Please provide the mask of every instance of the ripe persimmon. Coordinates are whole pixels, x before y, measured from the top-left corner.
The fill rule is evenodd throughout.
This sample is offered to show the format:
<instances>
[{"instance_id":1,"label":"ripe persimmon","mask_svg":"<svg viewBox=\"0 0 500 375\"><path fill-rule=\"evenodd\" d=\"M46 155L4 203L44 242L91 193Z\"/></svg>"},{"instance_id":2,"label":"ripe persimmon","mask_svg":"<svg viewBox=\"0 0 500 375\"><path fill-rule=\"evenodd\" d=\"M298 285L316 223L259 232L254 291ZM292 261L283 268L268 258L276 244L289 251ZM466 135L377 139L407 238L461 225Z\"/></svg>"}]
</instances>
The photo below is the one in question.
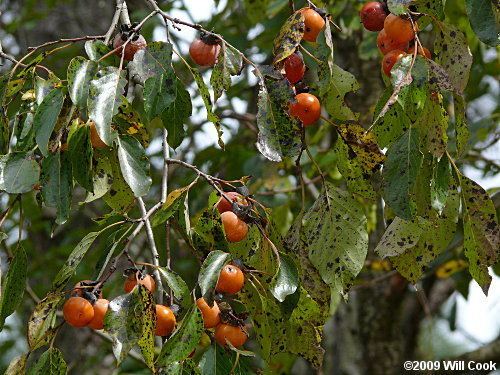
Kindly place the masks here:
<instances>
[{"instance_id":1,"label":"ripe persimmon","mask_svg":"<svg viewBox=\"0 0 500 375\"><path fill-rule=\"evenodd\" d=\"M102 329L104 325L104 317L108 309L109 303L110 302L106 299L99 298L93 305L94 315L92 319L88 324L89 327L98 330Z\"/></svg>"},{"instance_id":2,"label":"ripe persimmon","mask_svg":"<svg viewBox=\"0 0 500 375\"><path fill-rule=\"evenodd\" d=\"M398 60L406 54L404 51L400 50L395 50L391 51L385 55L382 61L382 68L384 72L387 76L390 76L390 73L393 67Z\"/></svg>"},{"instance_id":3,"label":"ripe persimmon","mask_svg":"<svg viewBox=\"0 0 500 375\"><path fill-rule=\"evenodd\" d=\"M248 232L248 225L235 214L231 211L227 211L221 214L221 219L226 237L229 242L238 242L243 240L247 236Z\"/></svg>"},{"instance_id":4,"label":"ripe persimmon","mask_svg":"<svg viewBox=\"0 0 500 375\"><path fill-rule=\"evenodd\" d=\"M201 312L203 319L205 328L213 328L220 323L220 310L215 300L212 308L207 303L204 298L198 298L196 303Z\"/></svg>"},{"instance_id":5,"label":"ripe persimmon","mask_svg":"<svg viewBox=\"0 0 500 375\"><path fill-rule=\"evenodd\" d=\"M311 8L303 8L299 11L304 15L304 22L305 28L304 32L303 39L310 42L316 42L317 37L322 29L323 29L325 25L325 21L321 15L318 12Z\"/></svg>"},{"instance_id":6,"label":"ripe persimmon","mask_svg":"<svg viewBox=\"0 0 500 375\"><path fill-rule=\"evenodd\" d=\"M244 284L245 278L243 273L240 268L230 264L223 266L221 271L215 288L217 292L223 293L234 294L239 292L242 288Z\"/></svg>"},{"instance_id":7,"label":"ripe persimmon","mask_svg":"<svg viewBox=\"0 0 500 375\"><path fill-rule=\"evenodd\" d=\"M388 37L393 40L397 43L401 44L406 43L414 39L415 35L411 21L400 17L393 14L389 14L386 18L384 22L384 29Z\"/></svg>"},{"instance_id":8,"label":"ripe persimmon","mask_svg":"<svg viewBox=\"0 0 500 375\"><path fill-rule=\"evenodd\" d=\"M306 69L303 59L302 54L297 51L285 59L284 64L285 75L288 80L291 84L295 84L303 79Z\"/></svg>"},{"instance_id":9,"label":"ripe persimmon","mask_svg":"<svg viewBox=\"0 0 500 375\"><path fill-rule=\"evenodd\" d=\"M129 61L133 60L134 56L138 51L147 47L147 43L145 39L142 35L137 35L132 37L132 39L128 42L124 48L123 53L123 59ZM129 33L120 33L115 36L113 43L113 48L115 49L122 46L127 41L129 37ZM121 57L122 55L122 48L115 51L115 54Z\"/></svg>"},{"instance_id":10,"label":"ripe persimmon","mask_svg":"<svg viewBox=\"0 0 500 375\"><path fill-rule=\"evenodd\" d=\"M232 211L232 205L225 197L221 197L218 201L216 205L218 210L221 214L228 211ZM235 202L239 204L247 206L249 204L248 203L244 197L240 194L236 192L226 192L225 195L233 202Z\"/></svg>"},{"instance_id":11,"label":"ripe persimmon","mask_svg":"<svg viewBox=\"0 0 500 375\"><path fill-rule=\"evenodd\" d=\"M316 122L320 118L321 112L321 108L320 103L317 97L311 94L307 93L301 93L295 96L296 101L290 104L290 114L295 117L298 117L304 126L308 126Z\"/></svg>"},{"instance_id":12,"label":"ripe persimmon","mask_svg":"<svg viewBox=\"0 0 500 375\"><path fill-rule=\"evenodd\" d=\"M404 50L408 47L408 43L407 42L401 43L392 38L389 37L385 31L386 30L381 30L383 31L380 31L377 37L377 45L379 49L384 55L393 50L397 49Z\"/></svg>"},{"instance_id":13,"label":"ripe persimmon","mask_svg":"<svg viewBox=\"0 0 500 375\"><path fill-rule=\"evenodd\" d=\"M227 346L227 342L229 342L235 347L241 347L246 342L248 337L245 331L241 327L220 323L215 329L215 340L222 346Z\"/></svg>"},{"instance_id":14,"label":"ripe persimmon","mask_svg":"<svg viewBox=\"0 0 500 375\"><path fill-rule=\"evenodd\" d=\"M89 322L93 319L94 315L94 310L90 302L85 299L81 297L70 297L65 303L63 307L63 315L66 322L71 325L78 328L82 327L87 326Z\"/></svg>"},{"instance_id":15,"label":"ripe persimmon","mask_svg":"<svg viewBox=\"0 0 500 375\"><path fill-rule=\"evenodd\" d=\"M127 279L124 284L124 288L125 292L130 293L138 283L145 286L153 294L156 288L156 283L154 279L151 275L143 275L139 270L135 273L133 272L128 275Z\"/></svg>"},{"instance_id":16,"label":"ripe persimmon","mask_svg":"<svg viewBox=\"0 0 500 375\"><path fill-rule=\"evenodd\" d=\"M189 53L193 61L197 64L201 66L213 66L216 64L217 60L220 50L220 46L217 40L215 40L212 38L202 35L200 39L195 39L191 44L189 49Z\"/></svg>"},{"instance_id":17,"label":"ripe persimmon","mask_svg":"<svg viewBox=\"0 0 500 375\"><path fill-rule=\"evenodd\" d=\"M100 137L95 124L92 120L92 122L90 122L90 137L92 146L97 149L101 149L107 147L108 147Z\"/></svg>"},{"instance_id":18,"label":"ripe persimmon","mask_svg":"<svg viewBox=\"0 0 500 375\"><path fill-rule=\"evenodd\" d=\"M364 5L359 13L361 21L366 29L370 31L381 31L384 27L384 22L387 15L387 10L385 4L378 2L369 2Z\"/></svg>"},{"instance_id":19,"label":"ripe persimmon","mask_svg":"<svg viewBox=\"0 0 500 375\"><path fill-rule=\"evenodd\" d=\"M169 336L173 331L175 327L176 322L176 318L174 314L170 308L166 306L156 304L156 320L155 335L160 336Z\"/></svg>"}]
</instances>

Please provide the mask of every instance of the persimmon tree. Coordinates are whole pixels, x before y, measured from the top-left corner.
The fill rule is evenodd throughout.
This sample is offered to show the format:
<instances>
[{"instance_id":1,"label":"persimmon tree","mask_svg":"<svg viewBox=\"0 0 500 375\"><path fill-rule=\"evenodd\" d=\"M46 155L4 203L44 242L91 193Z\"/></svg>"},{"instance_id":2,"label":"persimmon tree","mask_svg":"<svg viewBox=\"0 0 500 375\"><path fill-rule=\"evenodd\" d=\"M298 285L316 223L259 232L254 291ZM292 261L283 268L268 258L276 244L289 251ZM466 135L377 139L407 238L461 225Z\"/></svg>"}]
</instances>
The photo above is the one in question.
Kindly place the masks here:
<instances>
[{"instance_id":1,"label":"persimmon tree","mask_svg":"<svg viewBox=\"0 0 500 375\"><path fill-rule=\"evenodd\" d=\"M477 86L496 66L484 61L485 50L498 45L498 8L487 0L466 0L455 7L421 0L390 0L380 3L277 1L228 1L221 15L202 25L172 16L172 4L118 0L103 35L61 35L13 56L2 48L0 55L9 64L0 77L0 188L3 193L2 246L8 261L1 283L0 326L17 310L27 337L27 349L11 361L6 373L62 373L79 365L83 374L112 352L123 371L176 374L291 373L294 364L309 372L399 374L404 360L418 357L416 338L423 319L434 315L455 289L465 295L471 279L488 295L492 269L499 267L500 233L497 216L498 198L464 174L464 167L480 167L485 175L498 173L498 164L482 154L498 140L497 111L475 123L468 120L466 109L487 90ZM83 336L101 349L77 354L71 351ZM185 30L197 32L186 54L182 35ZM216 134L216 145L199 147L208 134ZM265 29L255 41L249 34L255 24ZM153 29L165 31L162 40L152 41ZM245 101L245 113L234 101Z\"/></svg>"}]
</instances>

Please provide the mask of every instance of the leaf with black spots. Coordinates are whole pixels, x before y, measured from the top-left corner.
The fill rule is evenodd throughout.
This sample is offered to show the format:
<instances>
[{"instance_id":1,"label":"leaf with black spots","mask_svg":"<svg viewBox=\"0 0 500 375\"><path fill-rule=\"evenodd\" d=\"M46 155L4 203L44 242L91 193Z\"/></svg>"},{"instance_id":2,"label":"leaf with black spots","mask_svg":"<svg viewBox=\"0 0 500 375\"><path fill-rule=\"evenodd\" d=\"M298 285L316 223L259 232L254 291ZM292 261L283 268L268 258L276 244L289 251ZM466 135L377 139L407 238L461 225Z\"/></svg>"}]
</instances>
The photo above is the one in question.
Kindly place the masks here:
<instances>
[{"instance_id":1,"label":"leaf with black spots","mask_svg":"<svg viewBox=\"0 0 500 375\"><path fill-rule=\"evenodd\" d=\"M387 228L374 251L382 258L390 257L399 255L403 253L408 249L414 248L423 232L427 230L430 225L429 221L419 216L411 220L404 220L399 217L395 217L391 224Z\"/></svg>"},{"instance_id":2,"label":"leaf with black spots","mask_svg":"<svg viewBox=\"0 0 500 375\"><path fill-rule=\"evenodd\" d=\"M192 304L192 300L190 297L190 291L185 281L175 272L168 268L164 267L159 267L158 269L161 279L166 283L181 306L187 308Z\"/></svg>"},{"instance_id":3,"label":"leaf with black spots","mask_svg":"<svg viewBox=\"0 0 500 375\"><path fill-rule=\"evenodd\" d=\"M464 241L464 252L469 261L469 270L471 275L478 282L486 296L488 294L488 290L491 283L491 276L489 275L488 268L496 264L500 258L500 229L494 204L486 191L479 185L475 182L464 176L460 175L459 179L461 190L463 209Z\"/></svg>"},{"instance_id":4,"label":"leaf with black spots","mask_svg":"<svg viewBox=\"0 0 500 375\"><path fill-rule=\"evenodd\" d=\"M34 185L38 183L40 172L40 167L31 153L21 152L15 152L0 157L0 190L3 190L10 194L23 193L31 191Z\"/></svg>"},{"instance_id":5,"label":"leaf with black spots","mask_svg":"<svg viewBox=\"0 0 500 375\"><path fill-rule=\"evenodd\" d=\"M36 305L29 319L27 337L30 350L33 351L48 343L55 333L54 329L56 318L56 313L59 305L64 298L66 292L58 291L52 291Z\"/></svg>"},{"instance_id":6,"label":"leaf with black spots","mask_svg":"<svg viewBox=\"0 0 500 375\"><path fill-rule=\"evenodd\" d=\"M362 268L367 254L368 244L367 222L362 205L349 193L339 189L333 185L327 183L326 190L319 197L305 214L302 220L301 241L309 252L309 259L319 272L324 282L329 285L333 296L343 294L347 291Z\"/></svg>"},{"instance_id":7,"label":"leaf with black spots","mask_svg":"<svg viewBox=\"0 0 500 375\"><path fill-rule=\"evenodd\" d=\"M33 122L33 126L35 130L35 135L37 144L41 152L45 156L49 155L48 146L49 140L56 124L64 102L64 94L61 88L56 88L46 95L41 103L36 110Z\"/></svg>"},{"instance_id":8,"label":"leaf with black spots","mask_svg":"<svg viewBox=\"0 0 500 375\"><path fill-rule=\"evenodd\" d=\"M165 366L170 364L187 358L191 352L195 349L199 342L204 331L202 315L199 309L194 305L185 315L179 327L167 341L163 347L156 361L159 366Z\"/></svg>"},{"instance_id":9,"label":"leaf with black spots","mask_svg":"<svg viewBox=\"0 0 500 375\"><path fill-rule=\"evenodd\" d=\"M466 106L465 101L463 96L458 95L454 95L455 132L456 136L456 142L457 152L459 156L464 154L467 149L468 144L470 137L470 133L467 119L466 114Z\"/></svg>"},{"instance_id":10,"label":"leaf with black spots","mask_svg":"<svg viewBox=\"0 0 500 375\"><path fill-rule=\"evenodd\" d=\"M23 247L19 245L14 252L13 257L10 263L9 268L4 280L0 296L0 332L2 329L6 318L12 314L17 308L22 300L26 283L27 269L27 256Z\"/></svg>"},{"instance_id":11,"label":"leaf with black spots","mask_svg":"<svg viewBox=\"0 0 500 375\"><path fill-rule=\"evenodd\" d=\"M418 130L414 128L410 128L395 142L391 145L387 151L387 159L383 168L384 187L383 196L385 201L399 217L408 220L412 219L416 212L416 206L413 195L413 189L417 175L422 163L423 156L419 149L419 135Z\"/></svg>"},{"instance_id":12,"label":"leaf with black spots","mask_svg":"<svg viewBox=\"0 0 500 375\"><path fill-rule=\"evenodd\" d=\"M472 56L465 35L459 29L452 25L439 21L434 24L439 28L435 42L434 49L436 56L435 61L443 67L449 75L452 85L458 93L463 93L468 81L470 71L472 64Z\"/></svg>"},{"instance_id":13,"label":"leaf with black spots","mask_svg":"<svg viewBox=\"0 0 500 375\"><path fill-rule=\"evenodd\" d=\"M385 160L385 157L378 145L374 134L370 131L363 128L360 124L353 122L348 122L337 125L337 129L344 142L355 155L359 165L365 173L371 174L377 171Z\"/></svg>"},{"instance_id":14,"label":"leaf with black spots","mask_svg":"<svg viewBox=\"0 0 500 375\"><path fill-rule=\"evenodd\" d=\"M295 95L288 81L278 74L278 79L268 76L264 77L264 82L260 82L260 87L258 99L258 104L257 123L259 130L257 145L258 150L269 160L277 162L281 161L285 158L292 158L299 155L301 148L301 124L297 118L290 117L289 112L289 104L294 101Z\"/></svg>"},{"instance_id":15,"label":"leaf with black spots","mask_svg":"<svg viewBox=\"0 0 500 375\"><path fill-rule=\"evenodd\" d=\"M389 259L399 273L409 281L414 284L421 278L429 264L439 255L446 250L455 235L458 220L459 204L459 200L457 192L453 184L449 190L447 202L446 206L440 216L434 214L429 218L430 224L421 234L418 243L414 247L406 249L402 254Z\"/></svg>"},{"instance_id":16,"label":"leaf with black spots","mask_svg":"<svg viewBox=\"0 0 500 375\"><path fill-rule=\"evenodd\" d=\"M146 48L140 50L134 55L134 59L129 65L130 75L143 85L148 79L163 75L166 77L170 75L173 71L172 66L172 45L166 42L156 41L148 44Z\"/></svg>"},{"instance_id":17,"label":"leaf with black spots","mask_svg":"<svg viewBox=\"0 0 500 375\"><path fill-rule=\"evenodd\" d=\"M447 157L442 157L436 165L434 165L431 183L431 203L432 207L439 213L441 213L445 206L447 201L449 184L451 175L451 170L449 161Z\"/></svg>"},{"instance_id":18,"label":"leaf with black spots","mask_svg":"<svg viewBox=\"0 0 500 375\"><path fill-rule=\"evenodd\" d=\"M113 352L119 365L123 361L132 348L137 344L141 347L144 359L150 368L153 368L154 342L154 327L156 322L155 307L150 293L143 285L139 285L127 294L121 295L110 301L108 309L104 319L104 329L111 336L113 345Z\"/></svg>"},{"instance_id":19,"label":"leaf with black spots","mask_svg":"<svg viewBox=\"0 0 500 375\"><path fill-rule=\"evenodd\" d=\"M42 160L42 197L46 206L56 208L57 212L56 223L61 224L65 223L69 217L71 207L71 203L73 184L72 169L71 162L67 154L59 152L52 154Z\"/></svg>"},{"instance_id":20,"label":"leaf with black spots","mask_svg":"<svg viewBox=\"0 0 500 375\"><path fill-rule=\"evenodd\" d=\"M222 42L221 47L217 62L212 71L210 82L214 92L214 104L220 98L223 92L228 90L231 86L231 76L238 75L240 74L243 67L243 61L241 52L229 46L223 41Z\"/></svg>"},{"instance_id":21,"label":"leaf with black spots","mask_svg":"<svg viewBox=\"0 0 500 375\"><path fill-rule=\"evenodd\" d=\"M305 29L304 18L303 13L299 10L292 14L282 26L278 35L275 39L273 48L274 58L273 63L277 64L292 54L299 45L303 37Z\"/></svg>"},{"instance_id":22,"label":"leaf with black spots","mask_svg":"<svg viewBox=\"0 0 500 375\"><path fill-rule=\"evenodd\" d=\"M110 159L109 153L110 152L106 150L102 151L97 149L93 151L93 159L92 164L94 165L93 170L93 179L92 183L93 187L92 190L89 190L85 199L85 203L91 202L102 197L109 191L112 184L114 180L113 177L113 172Z\"/></svg>"},{"instance_id":23,"label":"leaf with black spots","mask_svg":"<svg viewBox=\"0 0 500 375\"><path fill-rule=\"evenodd\" d=\"M194 248L201 253L207 256L211 251L216 250L228 251L229 247L222 224L219 213L210 207L202 212L192 232L192 243ZM188 211L183 210L178 212L181 215Z\"/></svg>"}]
</instances>

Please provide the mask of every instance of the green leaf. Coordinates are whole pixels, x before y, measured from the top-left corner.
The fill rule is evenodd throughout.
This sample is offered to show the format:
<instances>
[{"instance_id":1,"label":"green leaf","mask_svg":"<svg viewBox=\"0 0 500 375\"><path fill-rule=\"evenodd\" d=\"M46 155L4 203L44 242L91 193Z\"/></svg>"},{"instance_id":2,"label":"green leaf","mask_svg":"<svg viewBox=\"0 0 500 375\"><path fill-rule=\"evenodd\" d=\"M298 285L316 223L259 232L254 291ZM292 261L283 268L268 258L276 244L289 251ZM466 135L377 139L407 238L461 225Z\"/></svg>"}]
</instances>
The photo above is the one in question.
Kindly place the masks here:
<instances>
[{"instance_id":1,"label":"green leaf","mask_svg":"<svg viewBox=\"0 0 500 375\"><path fill-rule=\"evenodd\" d=\"M177 92L175 83L176 79L175 74L171 67L169 71L165 72L158 76L151 77L147 79L144 85L143 95L144 99L144 109L150 121L160 115L175 101Z\"/></svg>"},{"instance_id":2,"label":"green leaf","mask_svg":"<svg viewBox=\"0 0 500 375\"><path fill-rule=\"evenodd\" d=\"M129 65L130 75L143 84L150 78L166 74L167 75L172 72L172 45L169 43L158 41L147 44L147 48L139 50L134 56L133 60Z\"/></svg>"},{"instance_id":3,"label":"green leaf","mask_svg":"<svg viewBox=\"0 0 500 375\"><path fill-rule=\"evenodd\" d=\"M67 375L67 365L61 352L56 348L51 347L40 356L36 363L34 363L32 367L31 366L27 372L28 375L48 374L47 375Z\"/></svg>"},{"instance_id":4,"label":"green leaf","mask_svg":"<svg viewBox=\"0 0 500 375\"><path fill-rule=\"evenodd\" d=\"M167 341L163 347L157 359L157 364L160 366L165 366L184 359L188 357L191 352L196 348L201 338L204 329L201 313L197 307L193 306L185 315L179 327Z\"/></svg>"},{"instance_id":5,"label":"green leaf","mask_svg":"<svg viewBox=\"0 0 500 375\"><path fill-rule=\"evenodd\" d=\"M243 67L243 63L242 54L237 50L228 46L223 40L217 62L212 71L210 82L214 92L214 104L220 98L223 92L228 90L231 86L231 75L239 75Z\"/></svg>"},{"instance_id":6,"label":"green leaf","mask_svg":"<svg viewBox=\"0 0 500 375\"><path fill-rule=\"evenodd\" d=\"M240 357L237 359L235 352L225 350L221 346L214 344L209 347L200 360L199 365L202 374L219 375L225 375L229 374L240 375L246 375L253 373L247 359ZM238 360L237 364L233 370L233 365Z\"/></svg>"},{"instance_id":7,"label":"green leaf","mask_svg":"<svg viewBox=\"0 0 500 375\"><path fill-rule=\"evenodd\" d=\"M20 244L16 249L13 257L10 263L9 269L4 280L3 286L0 297L0 331L2 330L5 319L13 313L17 308L22 300L26 282L27 270L27 256L23 247Z\"/></svg>"},{"instance_id":8,"label":"green leaf","mask_svg":"<svg viewBox=\"0 0 500 375\"><path fill-rule=\"evenodd\" d=\"M41 103L36 110L33 122L33 125L35 129L35 134L37 145L44 156L48 156L48 143L55 126L63 105L64 99L64 95L62 89L56 88L46 95Z\"/></svg>"},{"instance_id":9,"label":"green leaf","mask_svg":"<svg viewBox=\"0 0 500 375\"><path fill-rule=\"evenodd\" d=\"M52 290L56 292L61 292L65 287L70 279L75 273L76 269L87 252L95 240L99 235L110 227L109 226L97 232L91 232L84 237L77 245L73 250L66 261L64 266L62 268L58 273L55 278L52 285ZM114 226L113 224L110 226Z\"/></svg>"},{"instance_id":10,"label":"green leaf","mask_svg":"<svg viewBox=\"0 0 500 375\"><path fill-rule=\"evenodd\" d=\"M440 30L437 34L434 47L434 51L436 55L436 62L442 66L446 70L455 89L459 93L463 93L468 81L470 71L472 64L472 56L465 35L459 29L452 25L439 21L435 23Z\"/></svg>"},{"instance_id":11,"label":"green leaf","mask_svg":"<svg viewBox=\"0 0 500 375\"><path fill-rule=\"evenodd\" d=\"M55 79L48 79L46 80L38 76L35 76L34 83L34 87L35 93L36 103L38 106L42 103L44 98L56 87L56 84L60 84L60 81Z\"/></svg>"},{"instance_id":12,"label":"green leaf","mask_svg":"<svg viewBox=\"0 0 500 375\"><path fill-rule=\"evenodd\" d=\"M454 105L455 121L456 143L457 151L458 155L462 155L466 151L470 137L470 133L467 121L466 114L466 106L465 101L463 96L454 95Z\"/></svg>"},{"instance_id":13,"label":"green leaf","mask_svg":"<svg viewBox=\"0 0 500 375\"><path fill-rule=\"evenodd\" d=\"M294 92L287 80L282 77L278 72L272 72L275 76L268 75L260 83L258 102L257 124L259 129L257 147L261 154L270 160L277 162L281 161L286 157L292 158L298 156L301 149L301 124L297 118L290 117L289 112L289 103L293 102L295 97Z\"/></svg>"},{"instance_id":14,"label":"green leaf","mask_svg":"<svg viewBox=\"0 0 500 375\"><path fill-rule=\"evenodd\" d=\"M428 229L430 225L429 221L419 216L411 220L404 220L399 217L395 217L391 224L387 228L374 251L382 258L396 256L415 246L419 240L422 233Z\"/></svg>"},{"instance_id":15,"label":"green leaf","mask_svg":"<svg viewBox=\"0 0 500 375\"><path fill-rule=\"evenodd\" d=\"M224 149L224 143L222 139L223 132L220 118L214 113L213 109L213 105L208 88L198 70L190 67L189 68L198 87L200 95L202 99L206 109L207 113L207 119L214 124L218 135L218 143L221 148Z\"/></svg>"},{"instance_id":16,"label":"green leaf","mask_svg":"<svg viewBox=\"0 0 500 375\"><path fill-rule=\"evenodd\" d=\"M93 150L93 164L95 164L93 168L93 174L92 189L88 191L87 195L84 202L88 203L93 201L102 197L109 191L111 186L114 181L113 176L113 171L111 163L110 158L107 151Z\"/></svg>"},{"instance_id":17,"label":"green leaf","mask_svg":"<svg viewBox=\"0 0 500 375\"><path fill-rule=\"evenodd\" d=\"M273 63L276 64L282 61L293 53L300 43L303 37L305 29L303 12L297 11L292 14L282 26L278 35L275 39L273 48L274 58Z\"/></svg>"},{"instance_id":18,"label":"green leaf","mask_svg":"<svg viewBox=\"0 0 500 375\"><path fill-rule=\"evenodd\" d=\"M429 98L427 98L423 112L418 118L415 126L418 127L421 137L420 143L423 150L426 150L436 157L441 158L446 151L448 138L447 133L447 129L449 125L449 117L443 105L443 103L437 102Z\"/></svg>"},{"instance_id":19,"label":"green leaf","mask_svg":"<svg viewBox=\"0 0 500 375\"><path fill-rule=\"evenodd\" d=\"M498 13L496 17L495 15L494 3L490 0L466 0L466 11L472 28L480 40L484 43L492 47L498 46L500 42L498 19ZM498 12L498 8L495 10Z\"/></svg>"},{"instance_id":20,"label":"green leaf","mask_svg":"<svg viewBox=\"0 0 500 375\"><path fill-rule=\"evenodd\" d=\"M167 108L163 112L160 117L161 117L163 126L167 129L168 133L167 139L169 146L175 149L181 144L186 134L184 129L184 125L192 114L192 107L191 98L189 92L184 88L184 84L177 78L173 86L176 91L175 97L175 101L169 104Z\"/></svg>"},{"instance_id":21,"label":"green leaf","mask_svg":"<svg viewBox=\"0 0 500 375\"><path fill-rule=\"evenodd\" d=\"M383 169L384 187L383 197L385 201L394 211L400 217L407 220L411 220L416 211L416 207L413 196L413 189L418 172L422 163L423 156L419 150L419 139L418 130L414 128L410 128L395 142L390 146L387 152L387 159Z\"/></svg>"},{"instance_id":22,"label":"green leaf","mask_svg":"<svg viewBox=\"0 0 500 375\"><path fill-rule=\"evenodd\" d=\"M65 296L65 292L59 291L52 291L36 305L32 313L28 322L28 328L27 337L30 350L33 351L39 348L49 342L55 334L54 326L56 321L56 314L58 306Z\"/></svg>"},{"instance_id":23,"label":"green leaf","mask_svg":"<svg viewBox=\"0 0 500 375\"><path fill-rule=\"evenodd\" d=\"M73 177L78 183L88 191L93 192L94 187L92 162L93 154L93 149L90 137L90 128L86 125L80 126L76 123L71 129L68 138L68 152L72 167Z\"/></svg>"},{"instance_id":24,"label":"green leaf","mask_svg":"<svg viewBox=\"0 0 500 375\"><path fill-rule=\"evenodd\" d=\"M396 103L387 110L383 116L379 118L378 115L391 96L392 94L392 88L388 87L383 94L377 103L374 113L374 121L378 117L378 121L374 123L373 132L376 136L379 146L383 148L387 147L403 135L404 132L410 127L411 123L404 110L399 103Z\"/></svg>"},{"instance_id":25,"label":"green leaf","mask_svg":"<svg viewBox=\"0 0 500 375\"><path fill-rule=\"evenodd\" d=\"M102 41L100 40L93 40L91 41L86 41L84 47L87 54L90 60L97 62L100 58L104 56L112 50ZM103 61L99 63L105 63L105 61Z\"/></svg>"},{"instance_id":26,"label":"green leaf","mask_svg":"<svg viewBox=\"0 0 500 375\"><path fill-rule=\"evenodd\" d=\"M130 187L136 197L141 197L147 194L152 183L151 177L148 175L149 171L149 162L146 156L144 149L138 140L131 136L124 135L118 137L118 157L122 174L125 180Z\"/></svg>"},{"instance_id":27,"label":"green leaf","mask_svg":"<svg viewBox=\"0 0 500 375\"><path fill-rule=\"evenodd\" d=\"M155 308L151 293L144 286L140 285L127 294L119 296L110 301L108 311L105 316L104 321L104 330L109 333L113 342L113 352L119 365L134 346L138 344L148 367L153 368L154 343Z\"/></svg>"},{"instance_id":28,"label":"green leaf","mask_svg":"<svg viewBox=\"0 0 500 375\"><path fill-rule=\"evenodd\" d=\"M347 192L339 189L332 185L327 183L326 192L322 193L303 217L303 225L301 235L301 240L309 251L309 259L319 272L324 282L331 286L332 296L341 294L351 286L354 279L362 269L367 254L368 244L367 222L362 205Z\"/></svg>"},{"instance_id":29,"label":"green leaf","mask_svg":"<svg viewBox=\"0 0 500 375\"><path fill-rule=\"evenodd\" d=\"M211 207L210 207L202 212L191 234L193 247L198 251L206 256L212 251L215 250L229 251L228 241L226 239L219 213ZM187 208L180 212L179 210L179 216L181 216L183 221L189 223L187 215ZM186 196L185 204L187 204L187 194Z\"/></svg>"},{"instance_id":30,"label":"green leaf","mask_svg":"<svg viewBox=\"0 0 500 375\"><path fill-rule=\"evenodd\" d=\"M151 218L151 226L155 227L164 223L168 220L180 209L189 188L185 187L183 188L177 189L170 192L167 197L166 202L162 206Z\"/></svg>"},{"instance_id":31,"label":"green leaf","mask_svg":"<svg viewBox=\"0 0 500 375\"><path fill-rule=\"evenodd\" d=\"M406 13L408 7L412 2L412 0L388 0L387 3L388 8L391 14L400 15Z\"/></svg>"},{"instance_id":32,"label":"green leaf","mask_svg":"<svg viewBox=\"0 0 500 375\"><path fill-rule=\"evenodd\" d=\"M280 260L277 272L272 281L270 286L270 290L273 295L278 301L283 302L287 296L291 295L296 292L299 284L299 277L297 268L295 264L291 258L285 254L280 254Z\"/></svg>"},{"instance_id":33,"label":"green leaf","mask_svg":"<svg viewBox=\"0 0 500 375\"><path fill-rule=\"evenodd\" d=\"M123 72L115 67L106 67L98 72L95 79L91 81L89 90L88 103L89 118L95 122L96 128L100 138L110 147L116 136L115 132L111 128L112 117L118 113L118 109L121 103L121 97L124 91L126 81L123 77Z\"/></svg>"},{"instance_id":34,"label":"green leaf","mask_svg":"<svg viewBox=\"0 0 500 375\"><path fill-rule=\"evenodd\" d=\"M448 195L448 190L451 174L450 164L447 157L443 157L437 164L433 169L433 174L431 182L431 200L432 208L441 213L445 206Z\"/></svg>"},{"instance_id":35,"label":"green leaf","mask_svg":"<svg viewBox=\"0 0 500 375\"><path fill-rule=\"evenodd\" d=\"M159 267L158 270L163 281L166 283L173 293L175 297L179 302L181 306L187 308L193 303L190 297L190 291L185 281L175 272L165 267Z\"/></svg>"},{"instance_id":36,"label":"green leaf","mask_svg":"<svg viewBox=\"0 0 500 375\"><path fill-rule=\"evenodd\" d=\"M230 260L230 254L219 250L214 251L210 252L204 261L200 269L198 277L198 283L200 287L202 295L203 296L211 289L215 287L221 270L226 263Z\"/></svg>"},{"instance_id":37,"label":"green leaf","mask_svg":"<svg viewBox=\"0 0 500 375\"><path fill-rule=\"evenodd\" d=\"M430 216L430 226L425 229L421 234L418 243L412 248L408 248L400 255L390 258L390 260L399 273L412 283L416 283L421 278L427 267L436 257L446 250L448 246L455 234L458 219L459 203L458 195L454 186L451 186L448 197L446 206L441 216L434 214Z\"/></svg>"},{"instance_id":38,"label":"green leaf","mask_svg":"<svg viewBox=\"0 0 500 375\"><path fill-rule=\"evenodd\" d=\"M463 211L464 239L464 252L469 261L469 270L472 277L476 280L483 290L486 296L491 282L491 276L489 275L488 268L496 264L500 258L500 229L494 204L486 191L475 182L464 176L459 176L459 180L461 188Z\"/></svg>"},{"instance_id":39,"label":"green leaf","mask_svg":"<svg viewBox=\"0 0 500 375\"><path fill-rule=\"evenodd\" d=\"M133 192L123 177L120 164L117 155L114 153L108 153L108 156L112 173L112 183L107 193L103 197L103 199L110 208L119 213L125 213L135 204L135 197Z\"/></svg>"},{"instance_id":40,"label":"green leaf","mask_svg":"<svg viewBox=\"0 0 500 375\"><path fill-rule=\"evenodd\" d=\"M42 161L42 195L44 203L48 207L53 207L57 209L56 223L61 224L65 223L69 217L71 207L72 189L73 185L71 164L68 157L65 153L61 154L58 150L57 154L51 154Z\"/></svg>"},{"instance_id":41,"label":"green leaf","mask_svg":"<svg viewBox=\"0 0 500 375\"><path fill-rule=\"evenodd\" d=\"M40 172L40 167L31 153L23 152L15 152L0 157L0 190L3 190L10 194L23 193L31 191L34 185L38 183Z\"/></svg>"},{"instance_id":42,"label":"green leaf","mask_svg":"<svg viewBox=\"0 0 500 375\"><path fill-rule=\"evenodd\" d=\"M88 60L81 56L79 56L72 59L68 66L67 75L69 96L74 104L75 105L80 108L85 108L87 104L87 100L91 81L96 73L97 73L98 65L95 61Z\"/></svg>"},{"instance_id":43,"label":"green leaf","mask_svg":"<svg viewBox=\"0 0 500 375\"><path fill-rule=\"evenodd\" d=\"M322 104L328 113L333 119L341 120L355 120L357 117L349 107L345 101L345 97L347 93L354 92L358 90L360 86L355 77L350 73L344 70L334 63L330 69L326 62L323 62L319 67L318 72L319 84L319 94Z\"/></svg>"}]
</instances>

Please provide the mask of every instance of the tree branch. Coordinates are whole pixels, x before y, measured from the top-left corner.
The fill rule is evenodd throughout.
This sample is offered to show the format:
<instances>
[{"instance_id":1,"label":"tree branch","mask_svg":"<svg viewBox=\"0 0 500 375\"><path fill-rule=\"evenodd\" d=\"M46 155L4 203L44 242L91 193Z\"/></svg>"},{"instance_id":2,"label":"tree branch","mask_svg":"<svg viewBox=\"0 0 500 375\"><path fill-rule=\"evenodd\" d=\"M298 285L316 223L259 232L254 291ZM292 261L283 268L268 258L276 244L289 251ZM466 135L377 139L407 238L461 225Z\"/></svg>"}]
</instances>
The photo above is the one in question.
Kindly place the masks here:
<instances>
[{"instance_id":1,"label":"tree branch","mask_svg":"<svg viewBox=\"0 0 500 375\"><path fill-rule=\"evenodd\" d=\"M455 360L471 361L480 362L485 362L489 361L500 362L500 337L494 341L478 349L461 355L452 359Z\"/></svg>"}]
</instances>

